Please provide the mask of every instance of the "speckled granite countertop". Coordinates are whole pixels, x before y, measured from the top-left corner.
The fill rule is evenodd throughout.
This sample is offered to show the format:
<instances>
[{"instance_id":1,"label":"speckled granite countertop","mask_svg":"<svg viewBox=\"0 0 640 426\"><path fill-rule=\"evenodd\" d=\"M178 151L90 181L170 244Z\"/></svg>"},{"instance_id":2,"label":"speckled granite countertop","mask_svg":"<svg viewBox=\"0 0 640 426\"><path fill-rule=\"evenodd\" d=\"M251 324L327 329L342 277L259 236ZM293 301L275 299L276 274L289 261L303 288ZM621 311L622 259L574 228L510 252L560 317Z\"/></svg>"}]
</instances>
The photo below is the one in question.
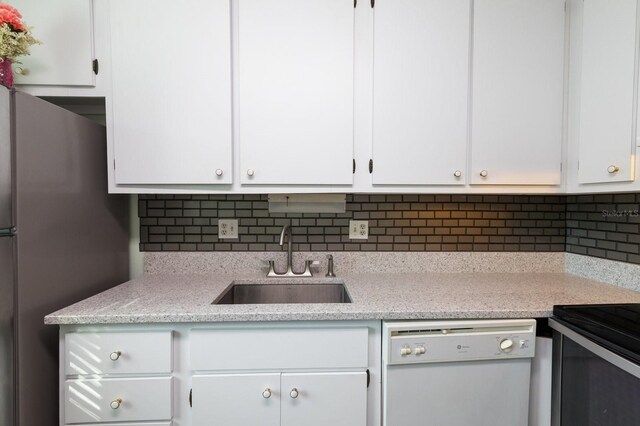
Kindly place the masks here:
<instances>
[{"instance_id":1,"label":"speckled granite countertop","mask_svg":"<svg viewBox=\"0 0 640 426\"><path fill-rule=\"evenodd\" d=\"M331 280L323 278L301 279L266 279L262 276L236 275L202 275L148 274L51 314L44 319L46 324L107 324L140 323L251 321L421 319L464 318L510 318L547 317L551 315L553 305L562 304L640 302L640 293L563 273L440 273L382 274L345 275ZM275 283L326 282L344 282L353 301L349 304L306 304L216 305L211 304L234 280Z\"/></svg>"}]
</instances>

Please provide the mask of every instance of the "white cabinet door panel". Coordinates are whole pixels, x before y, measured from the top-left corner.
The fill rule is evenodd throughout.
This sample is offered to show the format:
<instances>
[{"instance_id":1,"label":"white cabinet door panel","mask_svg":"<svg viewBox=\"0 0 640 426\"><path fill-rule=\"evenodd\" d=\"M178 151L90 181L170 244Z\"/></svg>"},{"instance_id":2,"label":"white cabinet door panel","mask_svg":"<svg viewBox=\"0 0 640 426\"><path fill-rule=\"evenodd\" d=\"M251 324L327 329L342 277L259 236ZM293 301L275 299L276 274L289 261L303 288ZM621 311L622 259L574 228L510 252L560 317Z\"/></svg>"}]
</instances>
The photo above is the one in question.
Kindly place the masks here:
<instances>
[{"instance_id":1,"label":"white cabinet door panel","mask_svg":"<svg viewBox=\"0 0 640 426\"><path fill-rule=\"evenodd\" d=\"M223 425L228 426L243 426L247 425L280 426L280 374L219 375L199 376L194 376L192 384L192 400L193 426Z\"/></svg>"},{"instance_id":2,"label":"white cabinet door panel","mask_svg":"<svg viewBox=\"0 0 640 426\"><path fill-rule=\"evenodd\" d=\"M25 74L14 73L15 84L38 85L95 86L95 78L92 63L94 56L94 44L92 0L49 0L45 1L33 0L13 0L9 2L20 11L27 25L33 27L33 35L44 44L31 46L31 55L19 58L20 64L14 64L14 70L21 68Z\"/></svg>"},{"instance_id":3,"label":"white cabinet door panel","mask_svg":"<svg viewBox=\"0 0 640 426\"><path fill-rule=\"evenodd\" d=\"M353 135L354 10L353 3L347 0L239 0L238 21L239 113L240 175L242 184L303 184L344 185L352 183Z\"/></svg>"},{"instance_id":4,"label":"white cabinet door panel","mask_svg":"<svg viewBox=\"0 0 640 426\"><path fill-rule=\"evenodd\" d=\"M375 5L374 24L374 74L373 147L374 169L372 176L373 184L464 184L467 158L469 65L470 0L378 0Z\"/></svg>"},{"instance_id":5,"label":"white cabinet door panel","mask_svg":"<svg viewBox=\"0 0 640 426\"><path fill-rule=\"evenodd\" d=\"M615 182L634 180L634 156L635 134L634 103L636 96L634 84L636 74L637 38L636 32L637 20L637 0L584 0L582 11L582 35L580 87L579 122L579 183ZM618 171L608 171L610 166L618 167Z\"/></svg>"},{"instance_id":6,"label":"white cabinet door panel","mask_svg":"<svg viewBox=\"0 0 640 426\"><path fill-rule=\"evenodd\" d=\"M563 122L565 26L564 0L476 0L474 6L474 27L472 79L471 184L535 185L559 185L561 181L561 163L563 132ZM486 176L480 176L484 169Z\"/></svg>"},{"instance_id":7,"label":"white cabinet door panel","mask_svg":"<svg viewBox=\"0 0 640 426\"><path fill-rule=\"evenodd\" d=\"M64 406L66 423L122 422L137 421L172 420L172 377L158 378L96 379L83 379L69 380L65 381ZM118 399L120 404L115 409L110 405Z\"/></svg>"},{"instance_id":8,"label":"white cabinet door panel","mask_svg":"<svg viewBox=\"0 0 640 426\"><path fill-rule=\"evenodd\" d=\"M365 372L345 372L343 373L283 373L281 378L282 400L282 426L296 426L300 425L309 426L367 426L367 388ZM291 394L293 390L297 395L294 399Z\"/></svg>"},{"instance_id":9,"label":"white cabinet door panel","mask_svg":"<svg viewBox=\"0 0 640 426\"><path fill-rule=\"evenodd\" d=\"M117 184L230 184L232 180L231 62L230 0L189 0L177 6L175 2L167 0L111 0L111 29L113 93L110 107L115 159L115 180Z\"/></svg>"}]
</instances>

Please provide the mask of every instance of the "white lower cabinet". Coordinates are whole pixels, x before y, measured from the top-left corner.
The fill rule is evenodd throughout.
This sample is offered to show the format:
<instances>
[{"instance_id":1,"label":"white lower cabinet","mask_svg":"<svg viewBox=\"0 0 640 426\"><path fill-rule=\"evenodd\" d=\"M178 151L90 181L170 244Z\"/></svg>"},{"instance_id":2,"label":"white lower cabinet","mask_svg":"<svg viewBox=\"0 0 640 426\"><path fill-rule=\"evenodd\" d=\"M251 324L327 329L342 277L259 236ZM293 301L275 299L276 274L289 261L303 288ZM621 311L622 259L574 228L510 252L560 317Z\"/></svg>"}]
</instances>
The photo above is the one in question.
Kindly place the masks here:
<instances>
[{"instance_id":1,"label":"white lower cabinet","mask_svg":"<svg viewBox=\"0 0 640 426\"><path fill-rule=\"evenodd\" d=\"M212 424L229 425L247 425L252 424L264 426L280 426L280 403L281 399L280 384L280 374L217 374L211 375L194 376L192 383L193 426L203 426Z\"/></svg>"},{"instance_id":2,"label":"white lower cabinet","mask_svg":"<svg viewBox=\"0 0 640 426\"><path fill-rule=\"evenodd\" d=\"M263 426L293 426L297 425L314 426L367 426L367 372L355 372L272 373L258 374L219 374L194 376L192 384L193 426L205 426L211 424L220 424L228 426L255 424Z\"/></svg>"},{"instance_id":3,"label":"white lower cabinet","mask_svg":"<svg viewBox=\"0 0 640 426\"><path fill-rule=\"evenodd\" d=\"M157 378L79 379L68 380L65 384L64 396L65 400L65 416L67 424L83 423L168 420L172 419L172 378L168 377Z\"/></svg>"},{"instance_id":4,"label":"white lower cabinet","mask_svg":"<svg viewBox=\"0 0 640 426\"><path fill-rule=\"evenodd\" d=\"M283 373L281 377L282 400L281 419L281 426L294 426L298 425L313 426L367 426L367 372L330 372L308 373Z\"/></svg>"},{"instance_id":5,"label":"white lower cabinet","mask_svg":"<svg viewBox=\"0 0 640 426\"><path fill-rule=\"evenodd\" d=\"M133 325L62 325L60 337L60 426L100 424L106 426L247 426L380 426L381 342L381 321L289 321L274 323L173 324L169 327L161 324Z\"/></svg>"}]
</instances>

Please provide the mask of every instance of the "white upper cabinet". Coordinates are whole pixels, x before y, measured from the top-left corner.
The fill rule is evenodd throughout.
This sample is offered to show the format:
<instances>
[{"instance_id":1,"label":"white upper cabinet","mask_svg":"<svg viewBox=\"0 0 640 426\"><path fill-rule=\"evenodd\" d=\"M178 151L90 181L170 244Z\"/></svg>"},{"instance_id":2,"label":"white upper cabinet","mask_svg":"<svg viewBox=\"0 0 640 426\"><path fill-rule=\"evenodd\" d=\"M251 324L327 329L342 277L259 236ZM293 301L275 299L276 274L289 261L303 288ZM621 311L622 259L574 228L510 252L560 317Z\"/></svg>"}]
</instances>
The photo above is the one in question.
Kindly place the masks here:
<instances>
[{"instance_id":1,"label":"white upper cabinet","mask_svg":"<svg viewBox=\"0 0 640 426\"><path fill-rule=\"evenodd\" d=\"M460 185L465 183L468 131L470 0L376 0L374 17L373 154L374 166L372 177L373 184L438 185Z\"/></svg>"},{"instance_id":2,"label":"white upper cabinet","mask_svg":"<svg viewBox=\"0 0 640 426\"><path fill-rule=\"evenodd\" d=\"M354 13L353 0L238 0L238 58L237 63L239 116L240 178L242 184L305 185L350 185L353 181L352 171L353 147Z\"/></svg>"},{"instance_id":3,"label":"white upper cabinet","mask_svg":"<svg viewBox=\"0 0 640 426\"><path fill-rule=\"evenodd\" d=\"M565 9L563 0L475 0L474 12L472 83L471 184L508 185L560 185L563 136L564 60Z\"/></svg>"},{"instance_id":4,"label":"white upper cabinet","mask_svg":"<svg viewBox=\"0 0 640 426\"><path fill-rule=\"evenodd\" d=\"M175 1L163 0L110 0L112 72L112 93L107 105L107 115L115 159L115 184L230 184L232 180L231 61L231 27L230 2L226 0L188 0L177 5Z\"/></svg>"},{"instance_id":5,"label":"white upper cabinet","mask_svg":"<svg viewBox=\"0 0 640 426\"><path fill-rule=\"evenodd\" d=\"M591 183L629 181L634 179L634 157L636 133L636 119L635 114L637 62L637 0L586 0L572 3L572 45L571 72L573 101L571 137L576 139L579 152L578 183Z\"/></svg>"},{"instance_id":6,"label":"white upper cabinet","mask_svg":"<svg viewBox=\"0 0 640 426\"><path fill-rule=\"evenodd\" d=\"M44 44L31 46L31 55L19 58L20 64L13 64L15 83L21 85L93 86L95 82L95 75L93 67L94 53L93 15L91 0L13 0L9 2L20 11L26 24L33 27L33 35Z\"/></svg>"}]
</instances>

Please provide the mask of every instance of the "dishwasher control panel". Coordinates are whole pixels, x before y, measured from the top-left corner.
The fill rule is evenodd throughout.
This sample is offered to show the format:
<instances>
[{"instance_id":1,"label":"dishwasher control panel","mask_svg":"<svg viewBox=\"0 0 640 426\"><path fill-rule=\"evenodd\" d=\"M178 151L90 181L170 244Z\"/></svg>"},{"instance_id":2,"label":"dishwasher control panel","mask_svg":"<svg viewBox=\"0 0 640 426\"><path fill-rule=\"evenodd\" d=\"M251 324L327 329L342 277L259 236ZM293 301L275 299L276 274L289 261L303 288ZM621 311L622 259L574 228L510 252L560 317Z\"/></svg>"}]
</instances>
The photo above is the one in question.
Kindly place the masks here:
<instances>
[{"instance_id":1,"label":"dishwasher control panel","mask_svg":"<svg viewBox=\"0 0 640 426\"><path fill-rule=\"evenodd\" d=\"M535 320L481 320L479 321L450 321L390 322L385 324L384 360L386 364L401 364L447 362L534 357L535 351Z\"/></svg>"}]
</instances>

